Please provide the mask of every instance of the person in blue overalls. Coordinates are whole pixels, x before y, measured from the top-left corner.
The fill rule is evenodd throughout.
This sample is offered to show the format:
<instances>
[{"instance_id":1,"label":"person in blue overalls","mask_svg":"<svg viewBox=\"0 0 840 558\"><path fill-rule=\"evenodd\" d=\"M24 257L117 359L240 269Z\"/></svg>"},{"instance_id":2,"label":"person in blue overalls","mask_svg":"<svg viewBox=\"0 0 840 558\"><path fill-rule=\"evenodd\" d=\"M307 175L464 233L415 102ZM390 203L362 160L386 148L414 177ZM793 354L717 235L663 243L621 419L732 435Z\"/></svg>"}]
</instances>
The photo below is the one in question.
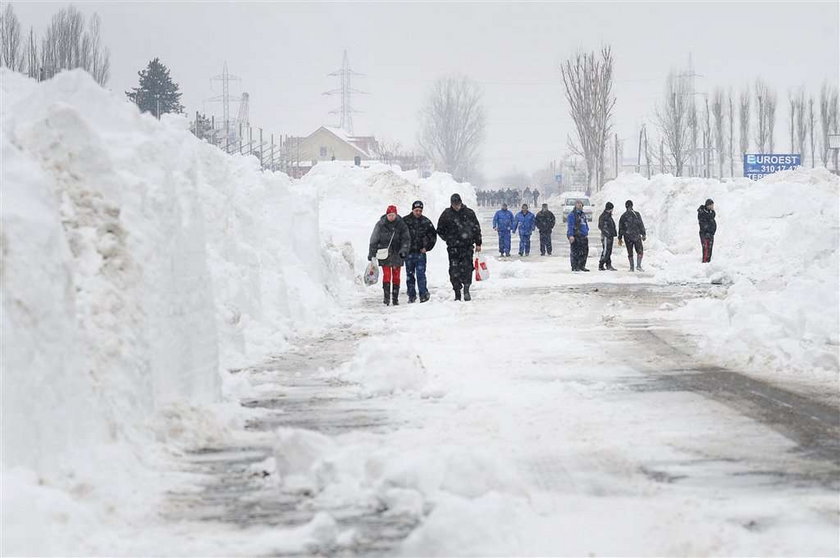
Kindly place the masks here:
<instances>
[{"instance_id":1,"label":"person in blue overalls","mask_svg":"<svg viewBox=\"0 0 840 558\"><path fill-rule=\"evenodd\" d=\"M516 214L515 222L513 230L514 233L519 232L520 243L519 244L519 256L529 256L530 250L530 237L535 227L535 215L528 210L528 204L522 204L520 212Z\"/></svg>"},{"instance_id":2,"label":"person in blue overalls","mask_svg":"<svg viewBox=\"0 0 840 558\"><path fill-rule=\"evenodd\" d=\"M498 232L499 242L499 251L501 257L509 257L511 245L511 233L514 223L514 216L508 209L507 203L502 203L501 208L494 214L493 221L493 229Z\"/></svg>"}]
</instances>

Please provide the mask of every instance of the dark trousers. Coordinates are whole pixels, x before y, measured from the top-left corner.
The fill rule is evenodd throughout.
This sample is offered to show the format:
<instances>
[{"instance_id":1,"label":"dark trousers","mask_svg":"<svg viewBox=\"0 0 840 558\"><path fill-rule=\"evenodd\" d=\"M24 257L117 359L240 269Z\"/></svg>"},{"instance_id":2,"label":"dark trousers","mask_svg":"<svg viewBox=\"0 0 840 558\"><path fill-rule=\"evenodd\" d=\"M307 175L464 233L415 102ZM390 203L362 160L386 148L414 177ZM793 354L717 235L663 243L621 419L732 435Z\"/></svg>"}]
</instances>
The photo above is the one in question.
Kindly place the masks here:
<instances>
[{"instance_id":1,"label":"dark trousers","mask_svg":"<svg viewBox=\"0 0 840 558\"><path fill-rule=\"evenodd\" d=\"M473 261L473 249L472 245L467 246L449 245L447 249L449 260L449 272L451 284L455 290L460 290L464 285L468 286L472 283Z\"/></svg>"},{"instance_id":2,"label":"dark trousers","mask_svg":"<svg viewBox=\"0 0 840 558\"><path fill-rule=\"evenodd\" d=\"M712 236L701 235L702 259L702 263L707 263L711 261L713 245L714 241L714 237Z\"/></svg>"},{"instance_id":3,"label":"dark trousers","mask_svg":"<svg viewBox=\"0 0 840 558\"><path fill-rule=\"evenodd\" d=\"M628 256L632 261L633 257L634 248L637 255L643 255L644 250L643 245L641 238L632 239L625 237L625 243L628 254Z\"/></svg>"},{"instance_id":4,"label":"dark trousers","mask_svg":"<svg viewBox=\"0 0 840 558\"><path fill-rule=\"evenodd\" d=\"M573 272L585 268L589 250L588 243L588 237L579 235L574 237L574 242L572 242L570 249L570 253L572 268Z\"/></svg>"},{"instance_id":5,"label":"dark trousers","mask_svg":"<svg viewBox=\"0 0 840 558\"><path fill-rule=\"evenodd\" d=\"M417 252L408 254L405 261L407 273L407 285L408 295L410 299L416 298L418 293L415 289L415 279L418 291L421 296L428 294L426 275L426 267L427 259L426 254Z\"/></svg>"},{"instance_id":6,"label":"dark trousers","mask_svg":"<svg viewBox=\"0 0 840 558\"><path fill-rule=\"evenodd\" d=\"M546 254L551 255L552 249L551 232L544 232L540 231L540 252L542 255Z\"/></svg>"},{"instance_id":7,"label":"dark trousers","mask_svg":"<svg viewBox=\"0 0 840 558\"><path fill-rule=\"evenodd\" d=\"M611 267L611 257L613 246L614 238L602 236L601 239L602 251L599 260L599 265L602 266L607 265L605 266Z\"/></svg>"}]
</instances>

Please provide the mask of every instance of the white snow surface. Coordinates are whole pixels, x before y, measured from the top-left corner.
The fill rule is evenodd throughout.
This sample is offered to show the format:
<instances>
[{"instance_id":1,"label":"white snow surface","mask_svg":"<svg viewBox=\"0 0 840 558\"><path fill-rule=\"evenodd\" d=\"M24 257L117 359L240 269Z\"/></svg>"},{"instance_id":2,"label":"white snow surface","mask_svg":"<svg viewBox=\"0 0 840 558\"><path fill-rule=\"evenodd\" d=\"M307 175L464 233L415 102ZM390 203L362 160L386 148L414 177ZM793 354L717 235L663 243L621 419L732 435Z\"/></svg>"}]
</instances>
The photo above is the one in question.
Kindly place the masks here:
<instances>
[{"instance_id":1,"label":"white snow surface","mask_svg":"<svg viewBox=\"0 0 840 558\"><path fill-rule=\"evenodd\" d=\"M286 493L307 493L322 510L360 504L422 522L397 550L406 555L750 555L837 554L836 493L794 484L767 485L762 474L810 466L788 439L728 408L690 393L633 392L632 385L647 380L632 358L656 364L657 354L623 352L627 301L613 300L598 308L583 294L548 290L550 286L585 287L595 274L571 274L562 260L490 262L492 281L474 285L472 304L444 303L451 297L444 245L429 253L430 304L383 309L378 288L364 289L360 281L372 226L391 203L405 216L416 198L434 222L456 190L471 207L475 190L440 173L426 179L382 165L364 169L338 162L319 164L301 181L260 171L254 159L228 155L193 138L177 116L157 121L76 70L39 84L2 69L2 163L2 549L3 555L245 555L297 553L354 539L324 510L299 527L242 529L219 525L173 525L155 516L163 491L196 480L161 470L161 454L233 440L244 417L223 402L255 388L225 371L261 362L324 325L347 328L361 340L342 364L319 374L351 382L357 396L401 426L382 432L351 431L337 436L288 427L270 434L275 456L260 465ZM823 171L800 170L753 182L621 176L592 200L617 204L616 222L625 198L632 198L647 224L646 276L599 276L610 283L722 283L716 296L685 300L658 313L676 327L703 328L702 347L709 360L779 379L837 385L838 180ZM717 203L718 229L713 264L700 264L695 209L709 196ZM616 246L614 263L621 268L623 250ZM656 476L688 479L671 485Z\"/></svg>"},{"instance_id":2,"label":"white snow surface","mask_svg":"<svg viewBox=\"0 0 840 558\"><path fill-rule=\"evenodd\" d=\"M631 199L647 225L644 265L661 282L715 282L728 287L724 297L689 300L672 315L705 334L701 350L721 364L765 376L838 385L840 369L840 266L837 247L840 240L840 178L823 168L801 169L773 174L761 180L737 179L724 181L659 175L648 179L636 174L626 174L606 184L603 190L592 197L600 214L606 201L613 201L616 225L627 199ZM718 225L711 263L702 265L697 210L710 197L715 203ZM616 244L613 257L614 265L626 264L626 251ZM597 230L591 235L597 242Z\"/></svg>"}]
</instances>

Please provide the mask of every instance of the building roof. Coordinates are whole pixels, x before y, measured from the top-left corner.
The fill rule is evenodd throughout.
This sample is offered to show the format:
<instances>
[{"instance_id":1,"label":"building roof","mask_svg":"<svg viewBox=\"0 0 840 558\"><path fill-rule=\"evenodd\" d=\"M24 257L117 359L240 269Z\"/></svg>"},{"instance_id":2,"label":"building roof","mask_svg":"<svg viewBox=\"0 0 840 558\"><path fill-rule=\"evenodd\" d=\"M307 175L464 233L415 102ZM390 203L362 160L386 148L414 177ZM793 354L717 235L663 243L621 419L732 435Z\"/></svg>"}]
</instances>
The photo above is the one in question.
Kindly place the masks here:
<instances>
[{"instance_id":1,"label":"building roof","mask_svg":"<svg viewBox=\"0 0 840 558\"><path fill-rule=\"evenodd\" d=\"M373 158L371 153L370 153L362 146L367 144L374 138L371 136L349 136L346 131L340 128L323 126L318 129L324 129L351 146L355 149L359 151L361 156L369 159Z\"/></svg>"}]
</instances>

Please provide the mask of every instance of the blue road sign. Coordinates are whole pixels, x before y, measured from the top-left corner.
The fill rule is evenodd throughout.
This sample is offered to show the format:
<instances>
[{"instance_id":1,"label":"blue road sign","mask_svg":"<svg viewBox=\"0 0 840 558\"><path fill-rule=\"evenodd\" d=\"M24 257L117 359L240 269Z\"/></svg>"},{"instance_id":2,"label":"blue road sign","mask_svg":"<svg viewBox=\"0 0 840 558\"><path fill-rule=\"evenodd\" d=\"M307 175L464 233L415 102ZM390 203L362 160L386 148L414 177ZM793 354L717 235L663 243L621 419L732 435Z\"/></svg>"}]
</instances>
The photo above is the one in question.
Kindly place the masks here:
<instances>
[{"instance_id":1,"label":"blue road sign","mask_svg":"<svg viewBox=\"0 0 840 558\"><path fill-rule=\"evenodd\" d=\"M559 183L563 182L562 181L562 174L556 174L555 177L555 181Z\"/></svg>"},{"instance_id":2,"label":"blue road sign","mask_svg":"<svg viewBox=\"0 0 840 558\"><path fill-rule=\"evenodd\" d=\"M801 166L801 154L745 154L743 164L744 172L744 176L754 180L757 180L765 176L779 171L795 169L796 167Z\"/></svg>"}]
</instances>

